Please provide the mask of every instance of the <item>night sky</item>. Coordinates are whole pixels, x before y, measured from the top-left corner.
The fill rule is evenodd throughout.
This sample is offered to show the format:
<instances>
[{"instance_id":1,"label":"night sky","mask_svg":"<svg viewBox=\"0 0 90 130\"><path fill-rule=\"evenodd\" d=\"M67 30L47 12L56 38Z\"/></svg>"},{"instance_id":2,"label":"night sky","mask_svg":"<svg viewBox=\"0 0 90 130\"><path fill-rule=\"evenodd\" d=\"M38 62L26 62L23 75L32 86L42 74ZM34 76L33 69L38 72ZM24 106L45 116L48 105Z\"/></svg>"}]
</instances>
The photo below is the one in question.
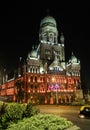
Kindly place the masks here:
<instances>
[{"instance_id":1,"label":"night sky","mask_svg":"<svg viewBox=\"0 0 90 130\"><path fill-rule=\"evenodd\" d=\"M19 61L19 57L22 57L23 59L27 57L28 52L30 52L32 48L32 45L37 44L38 44L39 30L40 23L43 18L49 13L49 15L53 16L56 20L59 33L63 32L65 39L65 49L66 59L67 61L70 57L72 52L74 53L76 57L80 59L81 63L81 66L82 84L86 87L90 88L90 68L89 70L90 62L90 58L89 60L90 54L90 44L90 23L89 16L90 18L89 11L89 3L81 2L77 2L71 1L73 2L62 1L44 0L46 1L41 0L35 1L37 0L30 0L28 3L27 1L14 3L15 2L9 2L2 3L1 13L0 20L0 33L1 31L0 38L0 67L4 67L9 70L14 68L17 67Z\"/></svg>"}]
</instances>

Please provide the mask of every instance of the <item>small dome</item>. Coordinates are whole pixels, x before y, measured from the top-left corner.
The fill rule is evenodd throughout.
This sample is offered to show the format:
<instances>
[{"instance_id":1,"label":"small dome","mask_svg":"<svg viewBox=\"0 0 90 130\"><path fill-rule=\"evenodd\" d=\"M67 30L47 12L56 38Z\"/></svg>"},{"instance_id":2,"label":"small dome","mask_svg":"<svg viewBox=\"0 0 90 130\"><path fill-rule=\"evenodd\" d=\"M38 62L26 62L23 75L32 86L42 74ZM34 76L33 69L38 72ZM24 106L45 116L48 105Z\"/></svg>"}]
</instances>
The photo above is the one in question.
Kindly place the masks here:
<instances>
[{"instance_id":1,"label":"small dome","mask_svg":"<svg viewBox=\"0 0 90 130\"><path fill-rule=\"evenodd\" d=\"M73 63L77 63L77 59L72 52L71 61Z\"/></svg>"},{"instance_id":2,"label":"small dome","mask_svg":"<svg viewBox=\"0 0 90 130\"><path fill-rule=\"evenodd\" d=\"M34 57L38 56L37 55L36 50L32 50L31 52L31 56Z\"/></svg>"},{"instance_id":3,"label":"small dome","mask_svg":"<svg viewBox=\"0 0 90 130\"><path fill-rule=\"evenodd\" d=\"M50 26L51 23L52 26L56 26L56 20L51 16L46 16L45 18L41 20L40 27L46 24L47 22Z\"/></svg>"},{"instance_id":4,"label":"small dome","mask_svg":"<svg viewBox=\"0 0 90 130\"><path fill-rule=\"evenodd\" d=\"M32 57L35 58L37 57L37 54L36 50L33 50L28 54L28 58Z\"/></svg>"}]
</instances>

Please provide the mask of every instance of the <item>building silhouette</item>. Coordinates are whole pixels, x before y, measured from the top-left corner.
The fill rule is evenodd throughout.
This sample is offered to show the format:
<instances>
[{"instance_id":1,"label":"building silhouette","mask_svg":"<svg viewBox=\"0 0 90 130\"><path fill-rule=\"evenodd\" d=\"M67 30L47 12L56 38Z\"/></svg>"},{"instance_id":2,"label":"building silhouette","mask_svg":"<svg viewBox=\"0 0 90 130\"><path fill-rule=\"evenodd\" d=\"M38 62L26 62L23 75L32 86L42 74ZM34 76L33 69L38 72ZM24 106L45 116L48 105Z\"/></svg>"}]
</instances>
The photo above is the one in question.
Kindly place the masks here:
<instances>
[{"instance_id":1,"label":"building silhouette","mask_svg":"<svg viewBox=\"0 0 90 130\"><path fill-rule=\"evenodd\" d=\"M70 58L68 62L66 62L65 55L65 40L63 32L59 35L55 18L49 15L42 19L40 23L39 38L39 44L37 45L33 45L32 48L31 52L28 53L27 58L24 63L22 63L22 59L20 56L20 62L17 70L15 70L13 78L9 79L8 80L8 75L6 78L6 74L3 74L2 78L0 77L1 82L0 89L0 97L2 97L8 100L8 101L21 102L30 102L42 104L51 104L70 103L77 100L79 97L82 98L82 91L81 84L80 71L81 69L80 64L80 60L75 56L73 52L72 53Z\"/></svg>"}]
</instances>

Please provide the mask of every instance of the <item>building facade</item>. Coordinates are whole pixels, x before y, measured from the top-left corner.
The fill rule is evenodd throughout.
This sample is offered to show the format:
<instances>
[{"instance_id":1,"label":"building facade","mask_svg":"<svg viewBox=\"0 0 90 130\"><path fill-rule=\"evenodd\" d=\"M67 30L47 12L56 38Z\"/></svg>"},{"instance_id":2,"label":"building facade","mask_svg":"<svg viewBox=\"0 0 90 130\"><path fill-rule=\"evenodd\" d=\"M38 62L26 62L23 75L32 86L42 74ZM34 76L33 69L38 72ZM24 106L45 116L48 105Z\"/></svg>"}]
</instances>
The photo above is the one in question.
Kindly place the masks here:
<instances>
[{"instance_id":1,"label":"building facade","mask_svg":"<svg viewBox=\"0 0 90 130\"><path fill-rule=\"evenodd\" d=\"M62 33L59 35L55 18L51 16L47 16L42 19L40 23L39 38L39 44L37 45L33 45L32 47L32 51L28 53L27 58L25 63L19 65L17 72L15 72L13 78L8 80L7 75L4 75L3 80L0 87L0 97L4 97L8 100L17 102L18 101L27 102L32 101L33 103L46 104L56 104L71 102L75 101L77 97L77 92L82 89L81 88L80 69L81 69L80 64L80 60L76 58L76 56L72 53L70 58L68 62L66 62L65 57L65 43L64 34ZM60 37L60 41L58 40L59 38L58 37ZM21 59L20 58L20 62L21 64Z\"/></svg>"}]
</instances>

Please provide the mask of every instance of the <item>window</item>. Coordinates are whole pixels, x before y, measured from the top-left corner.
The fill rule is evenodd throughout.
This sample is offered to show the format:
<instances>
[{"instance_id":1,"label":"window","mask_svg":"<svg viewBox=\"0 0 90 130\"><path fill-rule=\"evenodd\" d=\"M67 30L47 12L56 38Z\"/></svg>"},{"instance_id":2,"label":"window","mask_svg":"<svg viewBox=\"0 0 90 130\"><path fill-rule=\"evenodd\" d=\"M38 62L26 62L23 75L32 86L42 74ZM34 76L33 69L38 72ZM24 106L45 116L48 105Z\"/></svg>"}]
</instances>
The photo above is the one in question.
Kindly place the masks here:
<instances>
[{"instance_id":1,"label":"window","mask_svg":"<svg viewBox=\"0 0 90 130\"><path fill-rule=\"evenodd\" d=\"M44 34L43 36L43 40L46 41L47 41L47 34Z\"/></svg>"},{"instance_id":2,"label":"window","mask_svg":"<svg viewBox=\"0 0 90 130\"><path fill-rule=\"evenodd\" d=\"M37 82L37 77L35 77L35 82Z\"/></svg>"},{"instance_id":3,"label":"window","mask_svg":"<svg viewBox=\"0 0 90 130\"><path fill-rule=\"evenodd\" d=\"M31 75L31 82L33 82L33 77Z\"/></svg>"},{"instance_id":4,"label":"window","mask_svg":"<svg viewBox=\"0 0 90 130\"><path fill-rule=\"evenodd\" d=\"M49 40L50 42L54 42L53 38L54 40L53 35L54 34L50 34L49 36Z\"/></svg>"}]
</instances>

